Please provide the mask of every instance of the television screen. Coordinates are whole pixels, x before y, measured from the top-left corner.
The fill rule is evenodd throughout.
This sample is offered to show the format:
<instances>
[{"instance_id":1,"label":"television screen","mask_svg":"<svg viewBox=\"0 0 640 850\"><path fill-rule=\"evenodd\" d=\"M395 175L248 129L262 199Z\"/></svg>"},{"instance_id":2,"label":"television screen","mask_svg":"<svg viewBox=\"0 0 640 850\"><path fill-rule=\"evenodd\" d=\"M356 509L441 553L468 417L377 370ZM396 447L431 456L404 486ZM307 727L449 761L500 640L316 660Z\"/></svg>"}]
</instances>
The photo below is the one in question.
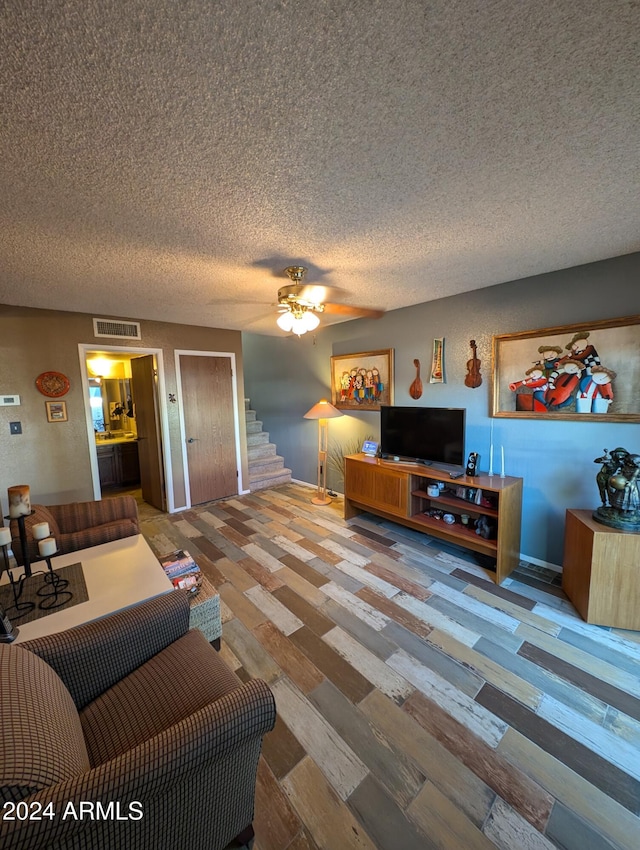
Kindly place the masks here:
<instances>
[{"instance_id":1,"label":"television screen","mask_svg":"<svg viewBox=\"0 0 640 850\"><path fill-rule=\"evenodd\" d=\"M383 457L396 457L426 463L439 463L460 466L464 465L465 449L465 409L459 408L381 406L381 453Z\"/></svg>"}]
</instances>

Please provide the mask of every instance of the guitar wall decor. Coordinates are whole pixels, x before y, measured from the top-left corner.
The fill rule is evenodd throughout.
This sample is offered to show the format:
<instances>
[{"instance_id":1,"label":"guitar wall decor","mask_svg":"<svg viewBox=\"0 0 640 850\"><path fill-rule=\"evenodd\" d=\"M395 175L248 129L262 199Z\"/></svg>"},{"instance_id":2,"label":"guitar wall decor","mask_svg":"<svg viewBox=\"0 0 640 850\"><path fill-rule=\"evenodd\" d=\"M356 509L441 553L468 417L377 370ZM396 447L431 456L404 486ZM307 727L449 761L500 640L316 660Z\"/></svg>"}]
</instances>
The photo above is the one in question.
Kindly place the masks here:
<instances>
[{"instance_id":1,"label":"guitar wall decor","mask_svg":"<svg viewBox=\"0 0 640 850\"><path fill-rule=\"evenodd\" d=\"M420 363L419 359L414 359L413 363L416 368L417 372L416 378L411 384L409 391L411 398L415 400L419 399L422 396L423 388L422 382L420 376Z\"/></svg>"}]
</instances>

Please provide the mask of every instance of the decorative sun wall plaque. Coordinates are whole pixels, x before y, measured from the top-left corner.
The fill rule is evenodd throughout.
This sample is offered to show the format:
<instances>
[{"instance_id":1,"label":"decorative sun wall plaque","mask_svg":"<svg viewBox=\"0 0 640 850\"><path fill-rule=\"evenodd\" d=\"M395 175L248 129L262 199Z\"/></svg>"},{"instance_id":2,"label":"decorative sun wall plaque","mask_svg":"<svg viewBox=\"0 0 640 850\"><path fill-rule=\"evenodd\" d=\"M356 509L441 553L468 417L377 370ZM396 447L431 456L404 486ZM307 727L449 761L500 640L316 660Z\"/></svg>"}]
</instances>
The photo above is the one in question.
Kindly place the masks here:
<instances>
[{"instance_id":1,"label":"decorative sun wall plaque","mask_svg":"<svg viewBox=\"0 0 640 850\"><path fill-rule=\"evenodd\" d=\"M66 394L70 387L69 379L62 373L54 371L49 371L41 374L37 377L35 382L38 389L42 394L48 397L60 397Z\"/></svg>"}]
</instances>

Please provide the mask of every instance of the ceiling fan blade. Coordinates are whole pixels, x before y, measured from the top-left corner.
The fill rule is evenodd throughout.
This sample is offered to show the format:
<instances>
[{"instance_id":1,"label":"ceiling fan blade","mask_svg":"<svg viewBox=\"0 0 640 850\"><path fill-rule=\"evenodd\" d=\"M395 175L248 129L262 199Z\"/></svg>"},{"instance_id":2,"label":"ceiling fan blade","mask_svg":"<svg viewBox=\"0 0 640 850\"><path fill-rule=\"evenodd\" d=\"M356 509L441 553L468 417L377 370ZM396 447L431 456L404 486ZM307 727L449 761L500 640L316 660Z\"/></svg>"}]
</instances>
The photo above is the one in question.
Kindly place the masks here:
<instances>
[{"instance_id":1,"label":"ceiling fan blade","mask_svg":"<svg viewBox=\"0 0 640 850\"><path fill-rule=\"evenodd\" d=\"M317 305L323 303L324 299L329 295L329 289L325 286L321 285L300 283L287 285L278 289L278 299L280 303L289 301L293 301L309 305Z\"/></svg>"},{"instance_id":2,"label":"ceiling fan blade","mask_svg":"<svg viewBox=\"0 0 640 850\"><path fill-rule=\"evenodd\" d=\"M324 303L324 312L329 315L349 316L361 318L372 318L376 319L382 317L385 311L377 309L361 307L357 307L343 304L331 303Z\"/></svg>"}]
</instances>

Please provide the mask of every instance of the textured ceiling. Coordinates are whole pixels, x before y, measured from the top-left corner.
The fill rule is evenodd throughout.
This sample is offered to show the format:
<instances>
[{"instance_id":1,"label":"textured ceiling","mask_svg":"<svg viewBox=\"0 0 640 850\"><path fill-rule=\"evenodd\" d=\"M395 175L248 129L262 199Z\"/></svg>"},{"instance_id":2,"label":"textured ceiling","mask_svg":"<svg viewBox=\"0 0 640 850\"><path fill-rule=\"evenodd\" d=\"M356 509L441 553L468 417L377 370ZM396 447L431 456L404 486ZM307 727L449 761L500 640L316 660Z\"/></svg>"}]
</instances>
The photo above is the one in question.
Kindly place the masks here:
<instances>
[{"instance_id":1,"label":"textured ceiling","mask_svg":"<svg viewBox=\"0 0 640 850\"><path fill-rule=\"evenodd\" d=\"M448 0L128 0L3 0L0 13L0 303L276 333L274 303L285 265L308 265L307 280L335 287L333 301L392 309L519 278L640 250L640 6L624 0Z\"/></svg>"}]
</instances>

